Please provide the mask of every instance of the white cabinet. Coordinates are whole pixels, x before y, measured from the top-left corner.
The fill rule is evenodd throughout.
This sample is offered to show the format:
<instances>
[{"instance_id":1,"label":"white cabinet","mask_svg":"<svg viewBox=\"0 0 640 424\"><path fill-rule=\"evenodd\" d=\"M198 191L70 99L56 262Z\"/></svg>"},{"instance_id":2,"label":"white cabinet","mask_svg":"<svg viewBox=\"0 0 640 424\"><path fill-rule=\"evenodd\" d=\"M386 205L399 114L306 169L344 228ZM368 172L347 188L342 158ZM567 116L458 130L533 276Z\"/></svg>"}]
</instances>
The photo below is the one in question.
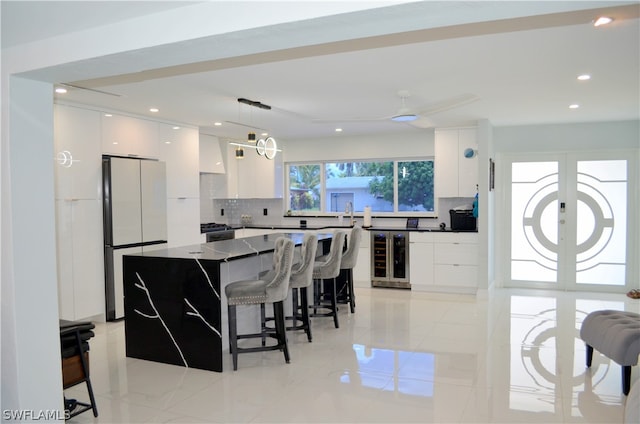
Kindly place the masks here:
<instances>
[{"instance_id":1,"label":"white cabinet","mask_svg":"<svg viewBox=\"0 0 640 424\"><path fill-rule=\"evenodd\" d=\"M104 154L120 156L129 156L145 158L159 158L158 127L157 122L116 114L101 114L102 132L102 150Z\"/></svg>"},{"instance_id":2,"label":"white cabinet","mask_svg":"<svg viewBox=\"0 0 640 424\"><path fill-rule=\"evenodd\" d=\"M224 174L225 170L224 161L222 155L218 138L214 136L203 134L199 134L199 171L202 173L219 173Z\"/></svg>"},{"instance_id":3,"label":"white cabinet","mask_svg":"<svg viewBox=\"0 0 640 424\"><path fill-rule=\"evenodd\" d=\"M167 199L167 225L168 247L184 246L198 244L206 242L206 235L200 233L200 228L199 224L200 216L200 210L199 199L187 198L182 199Z\"/></svg>"},{"instance_id":4,"label":"white cabinet","mask_svg":"<svg viewBox=\"0 0 640 424\"><path fill-rule=\"evenodd\" d=\"M269 234L284 232L284 230L277 230L257 228L240 228L235 230L235 238L244 238Z\"/></svg>"},{"instance_id":5,"label":"white cabinet","mask_svg":"<svg viewBox=\"0 0 640 424\"><path fill-rule=\"evenodd\" d=\"M476 128L463 128L461 129L439 129L435 131L435 185L436 197L474 197L476 193L476 187L478 180L478 160L475 154L470 158L465 157L464 153L466 149L477 150Z\"/></svg>"},{"instance_id":6,"label":"white cabinet","mask_svg":"<svg viewBox=\"0 0 640 424\"><path fill-rule=\"evenodd\" d=\"M368 231L363 230L360 242L360 246L356 264L353 270L354 287L371 287L371 269L370 236Z\"/></svg>"},{"instance_id":7,"label":"white cabinet","mask_svg":"<svg viewBox=\"0 0 640 424\"><path fill-rule=\"evenodd\" d=\"M105 308L103 255L102 214L101 200L56 200L56 216L57 266L59 293L59 315L61 319L72 320L79 320L104 314Z\"/></svg>"},{"instance_id":8,"label":"white cabinet","mask_svg":"<svg viewBox=\"0 0 640 424\"><path fill-rule=\"evenodd\" d=\"M442 234L434 233L434 285L439 286L444 286L453 288L470 289L474 292L477 288L478 252L477 233L446 233Z\"/></svg>"},{"instance_id":9,"label":"white cabinet","mask_svg":"<svg viewBox=\"0 0 640 424\"><path fill-rule=\"evenodd\" d=\"M100 112L64 105L55 104L54 109L54 142L57 162L55 166L55 177L57 266L59 312L60 319L77 320L104 314L105 303L104 290L102 218L101 188L102 172L100 133Z\"/></svg>"},{"instance_id":10,"label":"white cabinet","mask_svg":"<svg viewBox=\"0 0 640 424\"><path fill-rule=\"evenodd\" d=\"M199 185L199 137L198 130L194 128L180 127L174 130L175 126L161 123L159 125L159 146L160 160L166 162L167 188L167 198L199 198L200 194Z\"/></svg>"},{"instance_id":11,"label":"white cabinet","mask_svg":"<svg viewBox=\"0 0 640 424\"><path fill-rule=\"evenodd\" d=\"M459 293L475 293L477 289L477 268L478 258L477 233L435 232L410 232L410 262L411 290L416 291L425 291Z\"/></svg>"},{"instance_id":12,"label":"white cabinet","mask_svg":"<svg viewBox=\"0 0 640 424\"><path fill-rule=\"evenodd\" d=\"M411 289L415 291L428 291L432 288L434 281L434 274L433 270L434 258L434 245L431 233L410 232L409 236L410 274Z\"/></svg>"},{"instance_id":13,"label":"white cabinet","mask_svg":"<svg viewBox=\"0 0 640 424\"><path fill-rule=\"evenodd\" d=\"M54 143L57 162L55 166L55 194L57 199L100 199L101 177L100 116L99 112L63 105L54 105Z\"/></svg>"},{"instance_id":14,"label":"white cabinet","mask_svg":"<svg viewBox=\"0 0 640 424\"><path fill-rule=\"evenodd\" d=\"M266 159L264 156L259 156L253 148L244 148L244 159L235 159L235 149L228 148L228 168L227 173L228 177L228 192L231 197L246 198L282 198L283 187L282 178L283 167L282 154L279 152L273 160Z\"/></svg>"},{"instance_id":15,"label":"white cabinet","mask_svg":"<svg viewBox=\"0 0 640 424\"><path fill-rule=\"evenodd\" d=\"M198 244L201 242L200 227L200 209L199 138L198 129L186 127L177 128L173 125L159 123L159 150L160 160L165 162L166 166L167 192L167 240L170 247Z\"/></svg>"}]
</instances>

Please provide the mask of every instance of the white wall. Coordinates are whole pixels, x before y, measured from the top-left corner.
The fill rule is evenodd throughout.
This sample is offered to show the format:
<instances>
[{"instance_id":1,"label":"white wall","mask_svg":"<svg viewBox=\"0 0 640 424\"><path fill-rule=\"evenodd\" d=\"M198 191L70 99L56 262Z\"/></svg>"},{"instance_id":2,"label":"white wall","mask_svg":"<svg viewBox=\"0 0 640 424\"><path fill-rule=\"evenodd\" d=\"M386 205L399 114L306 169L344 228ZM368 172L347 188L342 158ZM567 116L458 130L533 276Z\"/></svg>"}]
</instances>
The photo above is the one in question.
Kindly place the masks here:
<instances>
[{"instance_id":1,"label":"white wall","mask_svg":"<svg viewBox=\"0 0 640 424\"><path fill-rule=\"evenodd\" d=\"M496 261L495 248L495 233L496 229L495 220L495 191L489 190L489 159L495 159L495 152L493 136L493 128L487 120L480 120L478 124L477 136L478 144L478 191L479 195L478 204L478 242L479 246L478 271L478 297L485 298L493 287L495 276L495 265Z\"/></svg>"},{"instance_id":2,"label":"white wall","mask_svg":"<svg viewBox=\"0 0 640 424\"><path fill-rule=\"evenodd\" d=\"M12 77L9 81L12 95L9 105L8 117L3 106L2 183L2 320L2 409L23 410L62 410L62 376L61 371L56 272L54 189L53 109L52 84ZM9 143L4 142L7 132ZM6 157L10 151L10 162ZM12 201L7 202L9 194Z\"/></svg>"},{"instance_id":3,"label":"white wall","mask_svg":"<svg viewBox=\"0 0 640 424\"><path fill-rule=\"evenodd\" d=\"M434 155L434 129L416 129L413 134L381 134L374 136L359 136L339 135L325 138L298 140L285 140L282 144L284 162L293 162L358 159L388 159L422 157L429 157Z\"/></svg>"},{"instance_id":4,"label":"white wall","mask_svg":"<svg viewBox=\"0 0 640 424\"><path fill-rule=\"evenodd\" d=\"M640 148L640 121L621 121L619 122L570 123L565 124L499 127L494 128L493 135L496 153L516 152L545 152L562 151Z\"/></svg>"}]
</instances>

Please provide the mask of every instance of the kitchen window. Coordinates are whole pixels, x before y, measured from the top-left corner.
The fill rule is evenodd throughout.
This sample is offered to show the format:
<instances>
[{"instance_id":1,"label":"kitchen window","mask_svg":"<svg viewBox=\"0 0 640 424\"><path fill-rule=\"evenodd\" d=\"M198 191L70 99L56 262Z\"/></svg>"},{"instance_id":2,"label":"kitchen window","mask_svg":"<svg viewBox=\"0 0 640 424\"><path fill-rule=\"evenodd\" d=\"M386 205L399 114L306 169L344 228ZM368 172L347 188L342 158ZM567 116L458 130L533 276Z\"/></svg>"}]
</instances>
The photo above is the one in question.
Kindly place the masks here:
<instances>
[{"instance_id":1,"label":"kitchen window","mask_svg":"<svg viewBox=\"0 0 640 424\"><path fill-rule=\"evenodd\" d=\"M350 161L309 163L293 163L287 164L288 209L297 215L325 214L330 215L344 213L352 204L355 212L363 212L366 206L371 207L371 211L379 214L403 212L407 214L432 215L434 211L434 161L430 158L419 160L391 161L366 161L354 162Z\"/></svg>"}]
</instances>

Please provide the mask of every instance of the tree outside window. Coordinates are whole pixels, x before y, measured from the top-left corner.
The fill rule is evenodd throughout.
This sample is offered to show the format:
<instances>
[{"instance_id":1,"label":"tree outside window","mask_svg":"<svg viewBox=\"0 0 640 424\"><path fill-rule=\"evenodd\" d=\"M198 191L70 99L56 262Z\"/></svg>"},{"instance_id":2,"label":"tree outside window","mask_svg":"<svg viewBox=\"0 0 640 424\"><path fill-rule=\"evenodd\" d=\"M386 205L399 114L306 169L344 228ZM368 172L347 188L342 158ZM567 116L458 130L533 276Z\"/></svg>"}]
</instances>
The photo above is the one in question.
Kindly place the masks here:
<instances>
[{"instance_id":1,"label":"tree outside window","mask_svg":"<svg viewBox=\"0 0 640 424\"><path fill-rule=\"evenodd\" d=\"M289 165L289 183L290 209L293 211L320 211L320 165L314 164L309 164L305 165Z\"/></svg>"}]
</instances>

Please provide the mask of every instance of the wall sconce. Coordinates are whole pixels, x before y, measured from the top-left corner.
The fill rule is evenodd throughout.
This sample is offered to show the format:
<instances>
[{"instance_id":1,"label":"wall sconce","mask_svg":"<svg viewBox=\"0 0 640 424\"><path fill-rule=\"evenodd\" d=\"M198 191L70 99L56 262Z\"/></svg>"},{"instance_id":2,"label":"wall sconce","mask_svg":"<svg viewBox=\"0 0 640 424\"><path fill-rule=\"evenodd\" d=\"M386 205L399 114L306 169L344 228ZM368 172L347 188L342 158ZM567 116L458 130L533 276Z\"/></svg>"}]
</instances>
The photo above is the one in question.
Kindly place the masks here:
<instances>
[{"instance_id":1,"label":"wall sconce","mask_svg":"<svg viewBox=\"0 0 640 424\"><path fill-rule=\"evenodd\" d=\"M243 159L244 157L244 149L241 147L237 147L235 151L235 158L238 159Z\"/></svg>"}]
</instances>

